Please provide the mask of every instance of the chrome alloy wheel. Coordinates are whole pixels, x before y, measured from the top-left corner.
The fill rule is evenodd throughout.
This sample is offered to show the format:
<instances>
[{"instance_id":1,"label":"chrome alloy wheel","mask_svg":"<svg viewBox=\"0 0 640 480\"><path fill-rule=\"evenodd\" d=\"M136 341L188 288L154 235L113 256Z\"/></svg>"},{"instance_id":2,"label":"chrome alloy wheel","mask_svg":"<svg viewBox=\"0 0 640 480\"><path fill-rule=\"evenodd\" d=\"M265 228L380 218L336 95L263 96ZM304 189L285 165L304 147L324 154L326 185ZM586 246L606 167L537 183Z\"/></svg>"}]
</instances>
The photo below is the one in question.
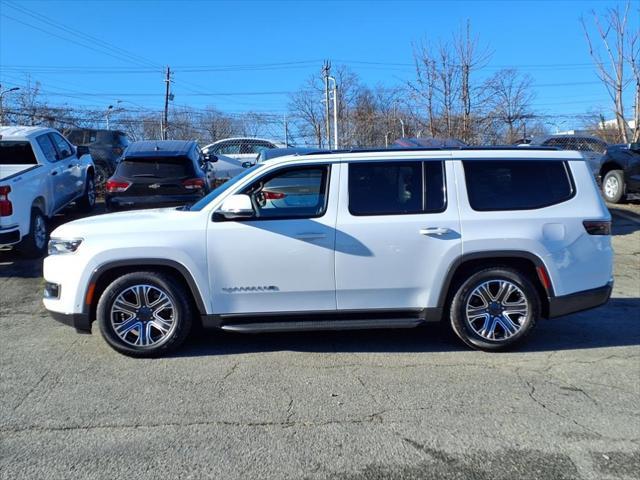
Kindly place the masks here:
<instances>
[{"instance_id":1,"label":"chrome alloy wheel","mask_svg":"<svg viewBox=\"0 0 640 480\"><path fill-rule=\"evenodd\" d=\"M110 312L110 320L113 330L120 339L129 345L140 348L160 346L168 340L176 329L177 309L173 302L167 294L159 288L151 285L134 285L121 292L116 298L112 305Z\"/></svg>"},{"instance_id":2,"label":"chrome alloy wheel","mask_svg":"<svg viewBox=\"0 0 640 480\"><path fill-rule=\"evenodd\" d=\"M612 175L607 178L604 187L605 194L608 198L612 198L616 197L620 187L618 179Z\"/></svg>"},{"instance_id":3,"label":"chrome alloy wheel","mask_svg":"<svg viewBox=\"0 0 640 480\"><path fill-rule=\"evenodd\" d=\"M46 224L44 218L40 215L36 215L34 219L34 243L37 249L41 250L45 248L46 243L47 231Z\"/></svg>"},{"instance_id":4,"label":"chrome alloy wheel","mask_svg":"<svg viewBox=\"0 0 640 480\"><path fill-rule=\"evenodd\" d=\"M530 308L529 303L522 290L512 282L505 280L491 280L481 284L472 291L466 303L466 321L473 331L484 339L493 341L506 340L519 332L527 318Z\"/></svg>"}]
</instances>

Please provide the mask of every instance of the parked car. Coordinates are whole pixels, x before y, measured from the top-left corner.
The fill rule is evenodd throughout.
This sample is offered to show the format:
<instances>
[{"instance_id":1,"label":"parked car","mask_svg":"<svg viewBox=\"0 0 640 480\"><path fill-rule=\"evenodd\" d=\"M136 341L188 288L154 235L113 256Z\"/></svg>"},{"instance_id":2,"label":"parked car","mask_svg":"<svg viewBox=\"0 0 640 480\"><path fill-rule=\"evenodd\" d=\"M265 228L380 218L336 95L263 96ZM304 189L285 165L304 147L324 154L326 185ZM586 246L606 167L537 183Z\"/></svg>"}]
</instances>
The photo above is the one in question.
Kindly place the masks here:
<instances>
[{"instance_id":1,"label":"parked car","mask_svg":"<svg viewBox=\"0 0 640 480\"><path fill-rule=\"evenodd\" d=\"M290 155L303 155L313 153L328 152L328 150L310 147L278 147L280 148L266 149L261 150L257 158L255 163L261 163L274 158ZM246 167L254 165L252 164L245 164Z\"/></svg>"},{"instance_id":2,"label":"parked car","mask_svg":"<svg viewBox=\"0 0 640 480\"><path fill-rule=\"evenodd\" d=\"M88 147L90 153L94 162L96 171L95 179L97 187L101 188L108 177L112 175L115 170L117 164L129 143L127 135L123 132L115 130L94 129L86 128L73 128L65 131L65 135L73 145Z\"/></svg>"},{"instance_id":3,"label":"parked car","mask_svg":"<svg viewBox=\"0 0 640 480\"><path fill-rule=\"evenodd\" d=\"M95 317L106 341L117 351L134 356L160 355L182 344L194 323L235 332L414 327L429 321L447 320L461 340L471 347L492 351L509 347L525 337L541 317L555 317L601 305L608 300L612 287L611 217L583 159L577 152L515 148L511 149L389 150L287 156L251 167L188 208L121 213L67 223L54 231L44 266L45 289L44 304L55 319L89 332ZM286 181L288 190L278 193L307 196L306 201L265 205L262 199L271 186Z\"/></svg>"},{"instance_id":4,"label":"parked car","mask_svg":"<svg viewBox=\"0 0 640 480\"><path fill-rule=\"evenodd\" d=\"M605 198L608 202L614 203L618 203L622 201L630 194L640 194L640 143L633 143L621 145L612 145L608 147L596 166L595 171L596 176L602 187L602 191Z\"/></svg>"},{"instance_id":5,"label":"parked car","mask_svg":"<svg viewBox=\"0 0 640 480\"><path fill-rule=\"evenodd\" d=\"M14 246L26 255L33 257L41 256L46 252L47 240L47 220L71 203L75 201L82 210L89 211L95 206L95 185L94 180L95 170L90 156L81 148L76 149L57 130L39 127L15 126L17 127L0 127L0 247Z\"/></svg>"},{"instance_id":6,"label":"parked car","mask_svg":"<svg viewBox=\"0 0 640 480\"><path fill-rule=\"evenodd\" d=\"M541 146L552 147L564 150L573 150L581 152L582 156L586 160L593 170L595 165L599 163L600 159L607 147L607 143L595 137L583 135L571 135L559 134L557 135L550 135L534 138L529 145L534 146Z\"/></svg>"},{"instance_id":7,"label":"parked car","mask_svg":"<svg viewBox=\"0 0 640 480\"><path fill-rule=\"evenodd\" d=\"M285 145L275 141L257 138L237 137L239 138L229 138L217 141L207 146L203 147L203 152L217 156L221 155L241 161L241 162L248 161L254 162L261 151L265 149L269 149L281 147L285 147Z\"/></svg>"},{"instance_id":8,"label":"parked car","mask_svg":"<svg viewBox=\"0 0 640 480\"><path fill-rule=\"evenodd\" d=\"M195 141L142 141L132 143L126 150L113 175L105 184L105 202L108 210L184 205L199 200L210 191L214 181L214 177L208 156L202 153Z\"/></svg>"}]
</instances>

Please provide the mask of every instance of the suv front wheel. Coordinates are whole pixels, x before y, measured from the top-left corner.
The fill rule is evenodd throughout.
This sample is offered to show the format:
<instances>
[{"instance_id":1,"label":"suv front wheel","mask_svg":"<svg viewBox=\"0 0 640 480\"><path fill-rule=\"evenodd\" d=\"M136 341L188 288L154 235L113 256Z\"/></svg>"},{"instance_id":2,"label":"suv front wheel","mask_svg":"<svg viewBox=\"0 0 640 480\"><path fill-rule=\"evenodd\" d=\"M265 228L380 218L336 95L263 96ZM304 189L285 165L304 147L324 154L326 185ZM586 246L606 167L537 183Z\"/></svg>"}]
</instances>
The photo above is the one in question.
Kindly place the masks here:
<instances>
[{"instance_id":1,"label":"suv front wheel","mask_svg":"<svg viewBox=\"0 0 640 480\"><path fill-rule=\"evenodd\" d=\"M453 330L462 341L473 348L490 351L500 350L511 346L524 338L533 328L540 314L540 300L536 289L526 276L515 270L504 267L496 267L479 271L462 283L455 293L451 308L450 317Z\"/></svg>"},{"instance_id":2,"label":"suv front wheel","mask_svg":"<svg viewBox=\"0 0 640 480\"><path fill-rule=\"evenodd\" d=\"M192 324L192 314L187 294L184 288L170 276L154 272L137 272L124 275L110 284L102 294L97 307L97 318L100 330L107 343L116 350L127 355L138 357L149 357L162 355L180 346L188 335Z\"/></svg>"}]
</instances>

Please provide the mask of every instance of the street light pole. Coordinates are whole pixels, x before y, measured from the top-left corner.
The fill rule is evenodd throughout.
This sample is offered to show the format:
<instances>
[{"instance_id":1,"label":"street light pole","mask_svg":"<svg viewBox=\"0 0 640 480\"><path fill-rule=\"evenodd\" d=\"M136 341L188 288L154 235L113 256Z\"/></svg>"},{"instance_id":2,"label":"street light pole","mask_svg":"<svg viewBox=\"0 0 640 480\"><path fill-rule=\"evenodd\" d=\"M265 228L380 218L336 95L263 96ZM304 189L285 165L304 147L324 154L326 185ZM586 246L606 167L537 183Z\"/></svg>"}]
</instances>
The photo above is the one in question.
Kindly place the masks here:
<instances>
[{"instance_id":1,"label":"street light pole","mask_svg":"<svg viewBox=\"0 0 640 480\"><path fill-rule=\"evenodd\" d=\"M109 119L110 113L113 108L113 105L109 105L107 108L105 115L106 119L106 129L109 130L110 128L110 124Z\"/></svg>"},{"instance_id":2,"label":"street light pole","mask_svg":"<svg viewBox=\"0 0 640 480\"><path fill-rule=\"evenodd\" d=\"M20 90L20 87L13 87L4 91L1 90L1 84L0 86L0 124L1 126L4 122L4 111L2 102L2 98L4 94L19 90Z\"/></svg>"}]
</instances>

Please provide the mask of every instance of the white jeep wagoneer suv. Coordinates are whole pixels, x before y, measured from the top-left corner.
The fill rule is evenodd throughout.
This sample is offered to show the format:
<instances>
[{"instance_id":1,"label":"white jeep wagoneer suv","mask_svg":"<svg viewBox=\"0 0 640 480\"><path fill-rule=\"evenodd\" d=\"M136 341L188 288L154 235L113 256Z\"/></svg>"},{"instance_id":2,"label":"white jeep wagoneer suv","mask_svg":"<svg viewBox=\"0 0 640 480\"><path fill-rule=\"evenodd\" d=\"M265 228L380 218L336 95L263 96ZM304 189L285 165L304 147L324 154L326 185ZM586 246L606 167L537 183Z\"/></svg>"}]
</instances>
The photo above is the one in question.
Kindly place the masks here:
<instances>
[{"instance_id":1,"label":"white jeep wagoneer suv","mask_svg":"<svg viewBox=\"0 0 640 480\"><path fill-rule=\"evenodd\" d=\"M612 255L609 214L586 163L579 153L549 149L491 148L338 152L281 157L252 167L189 207L109 214L70 222L54 230L44 265L45 288L44 303L54 318L87 332L96 318L105 340L119 352L136 356L160 355L181 345L194 323L239 332L411 327L444 319L467 346L493 351L512 345L527 335L539 318L555 317L601 305L609 299L612 287Z\"/></svg>"}]
</instances>

